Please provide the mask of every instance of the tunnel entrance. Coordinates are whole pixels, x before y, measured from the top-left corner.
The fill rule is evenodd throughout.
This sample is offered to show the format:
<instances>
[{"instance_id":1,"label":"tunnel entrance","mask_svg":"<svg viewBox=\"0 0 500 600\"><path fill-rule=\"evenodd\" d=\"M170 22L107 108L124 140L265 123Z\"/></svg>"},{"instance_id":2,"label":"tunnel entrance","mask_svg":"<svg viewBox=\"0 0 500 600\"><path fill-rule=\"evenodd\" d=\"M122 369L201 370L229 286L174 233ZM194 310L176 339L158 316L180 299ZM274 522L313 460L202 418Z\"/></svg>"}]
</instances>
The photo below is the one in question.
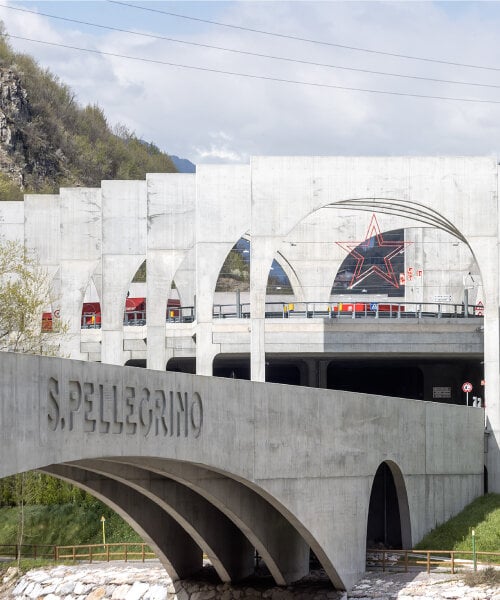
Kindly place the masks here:
<instances>
[{"instance_id":1,"label":"tunnel entrance","mask_svg":"<svg viewBox=\"0 0 500 600\"><path fill-rule=\"evenodd\" d=\"M373 483L370 499L368 516L367 535L367 548L375 548L379 547L400 549L402 546L402 537L400 509L396 487L393 475L388 465L384 462L378 467Z\"/></svg>"}]
</instances>

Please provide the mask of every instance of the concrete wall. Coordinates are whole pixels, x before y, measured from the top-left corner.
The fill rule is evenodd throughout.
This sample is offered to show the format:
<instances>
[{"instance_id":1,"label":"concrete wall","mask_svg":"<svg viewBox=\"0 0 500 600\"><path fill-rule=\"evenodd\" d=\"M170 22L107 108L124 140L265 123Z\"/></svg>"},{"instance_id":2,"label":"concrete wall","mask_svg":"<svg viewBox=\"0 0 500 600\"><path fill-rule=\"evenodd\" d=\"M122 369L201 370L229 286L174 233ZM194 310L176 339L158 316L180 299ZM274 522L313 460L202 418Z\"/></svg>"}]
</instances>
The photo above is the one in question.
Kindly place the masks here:
<instances>
[{"instance_id":1,"label":"concrete wall","mask_svg":"<svg viewBox=\"0 0 500 600\"><path fill-rule=\"evenodd\" d=\"M483 410L377 396L205 377L3 353L0 358L0 477L37 467L77 483L111 504L150 541L173 576L184 577L200 567L202 550L207 552L222 579L227 580L249 573L253 546L257 548L279 584L295 580L307 573L310 546L336 586L349 588L364 571L368 507L374 474L384 460L400 475L402 526L407 545L415 542L436 523L445 520L481 493L483 472Z\"/></svg>"}]
</instances>

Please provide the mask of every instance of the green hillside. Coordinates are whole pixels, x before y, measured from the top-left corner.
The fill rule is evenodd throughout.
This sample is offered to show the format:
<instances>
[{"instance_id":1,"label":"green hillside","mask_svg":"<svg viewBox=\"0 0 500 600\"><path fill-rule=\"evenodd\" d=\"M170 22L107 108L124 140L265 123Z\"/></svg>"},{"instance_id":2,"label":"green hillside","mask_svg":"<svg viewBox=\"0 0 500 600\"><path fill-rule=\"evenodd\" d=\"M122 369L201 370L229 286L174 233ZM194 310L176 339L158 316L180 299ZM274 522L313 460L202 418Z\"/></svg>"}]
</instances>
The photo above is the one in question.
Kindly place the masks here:
<instances>
[{"instance_id":1,"label":"green hillside","mask_svg":"<svg viewBox=\"0 0 500 600\"><path fill-rule=\"evenodd\" d=\"M480 552L500 552L500 494L491 493L479 497L470 504L460 513L445 523L441 524L424 537L416 547L417 549L440 550L462 550L469 551L472 547L472 529L475 529L476 549Z\"/></svg>"},{"instance_id":2,"label":"green hillside","mask_svg":"<svg viewBox=\"0 0 500 600\"><path fill-rule=\"evenodd\" d=\"M57 192L60 186L99 186L102 179L143 179L147 172L175 172L176 168L168 156L151 143L145 143L121 125L110 126L101 108L95 105L83 107L79 105L72 90L49 71L41 68L31 56L14 52L8 42L8 37L4 34L0 39L0 117L6 124L5 131L0 138L0 200L22 199L22 192ZM1 25L0 33L4 33Z\"/></svg>"}]
</instances>

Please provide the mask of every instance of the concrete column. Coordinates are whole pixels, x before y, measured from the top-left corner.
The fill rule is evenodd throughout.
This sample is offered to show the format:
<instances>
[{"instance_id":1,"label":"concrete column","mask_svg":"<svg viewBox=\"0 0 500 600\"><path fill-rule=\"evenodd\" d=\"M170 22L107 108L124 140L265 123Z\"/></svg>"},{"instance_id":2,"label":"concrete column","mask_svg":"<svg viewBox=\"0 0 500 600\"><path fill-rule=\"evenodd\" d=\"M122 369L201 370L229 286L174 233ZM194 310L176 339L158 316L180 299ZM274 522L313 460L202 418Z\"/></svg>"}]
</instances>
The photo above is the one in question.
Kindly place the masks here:
<instances>
[{"instance_id":1,"label":"concrete column","mask_svg":"<svg viewBox=\"0 0 500 600\"><path fill-rule=\"evenodd\" d=\"M160 560L165 567L172 579L186 578L194 574L202 568L202 551L180 526L180 525L156 504L142 494L123 484L87 471L82 469L63 465L54 465L44 470L49 474L57 476L86 490L110 506L143 536L146 542L154 548Z\"/></svg>"},{"instance_id":2,"label":"concrete column","mask_svg":"<svg viewBox=\"0 0 500 600\"><path fill-rule=\"evenodd\" d=\"M249 228L250 222L250 170L249 166L199 165L196 175L196 349L196 362L197 374L211 375L213 358L218 352L218 348L212 344L212 321L213 301L217 279L225 259L230 250Z\"/></svg>"},{"instance_id":3,"label":"concrete column","mask_svg":"<svg viewBox=\"0 0 500 600\"><path fill-rule=\"evenodd\" d=\"M500 233L500 218L498 218L498 225L499 231L496 236L477 238L470 241L480 269L485 296L484 329L484 364L485 386L484 391L487 421L488 442L485 462L488 472L488 485L491 492L500 492L500 326L499 322L500 308L500 262L498 240Z\"/></svg>"},{"instance_id":4,"label":"concrete column","mask_svg":"<svg viewBox=\"0 0 500 600\"><path fill-rule=\"evenodd\" d=\"M328 387L327 374L328 366L331 360L319 360L318 363L318 385L317 387L326 389Z\"/></svg>"},{"instance_id":5,"label":"concrete column","mask_svg":"<svg viewBox=\"0 0 500 600\"><path fill-rule=\"evenodd\" d=\"M166 351L166 307L175 273L184 260L189 249L193 247L194 237L195 174L147 174L148 234L147 249L147 366L152 369L165 370L167 358Z\"/></svg>"},{"instance_id":6,"label":"concrete column","mask_svg":"<svg viewBox=\"0 0 500 600\"><path fill-rule=\"evenodd\" d=\"M301 385L309 387L317 387L317 370L316 359L309 358L301 361L300 372L301 370Z\"/></svg>"},{"instance_id":7,"label":"concrete column","mask_svg":"<svg viewBox=\"0 0 500 600\"><path fill-rule=\"evenodd\" d=\"M130 283L139 267L146 257L147 223L147 190L145 181L102 181L102 296L101 300L102 320L102 341L101 362L113 364L123 364L123 316L126 298Z\"/></svg>"},{"instance_id":8,"label":"concrete column","mask_svg":"<svg viewBox=\"0 0 500 600\"><path fill-rule=\"evenodd\" d=\"M265 382L265 315L266 289L269 272L276 250L274 237L268 236L253 235L251 242L251 258L250 279L251 283L250 296L251 326L251 346L250 350L251 364L251 380Z\"/></svg>"},{"instance_id":9,"label":"concrete column","mask_svg":"<svg viewBox=\"0 0 500 600\"><path fill-rule=\"evenodd\" d=\"M166 311L168 295L171 287L172 273L169 257L166 251L148 249L147 260L147 304L147 368L164 371L166 366Z\"/></svg>"}]
</instances>

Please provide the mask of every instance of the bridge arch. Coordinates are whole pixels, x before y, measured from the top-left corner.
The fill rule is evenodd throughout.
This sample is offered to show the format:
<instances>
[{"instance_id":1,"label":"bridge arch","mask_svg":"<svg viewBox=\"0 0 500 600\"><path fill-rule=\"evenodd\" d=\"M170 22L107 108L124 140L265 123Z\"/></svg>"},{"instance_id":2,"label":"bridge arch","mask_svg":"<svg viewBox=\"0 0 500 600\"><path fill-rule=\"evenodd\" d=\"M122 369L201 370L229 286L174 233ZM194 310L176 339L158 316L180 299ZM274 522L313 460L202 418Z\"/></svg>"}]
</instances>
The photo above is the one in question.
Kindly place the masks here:
<instances>
[{"instance_id":1,"label":"bridge arch","mask_svg":"<svg viewBox=\"0 0 500 600\"><path fill-rule=\"evenodd\" d=\"M133 527L154 550L160 560L172 578L177 579L194 575L202 566L202 551L176 522L152 501L143 497L137 492L124 485L99 476L95 474L90 474L69 465L52 465L39 470L73 484L88 492L109 506Z\"/></svg>"},{"instance_id":2,"label":"bridge arch","mask_svg":"<svg viewBox=\"0 0 500 600\"><path fill-rule=\"evenodd\" d=\"M380 544L387 548L407 549L412 547L411 525L408 499L406 487L402 471L394 461L386 460L380 464L372 480L370 495L370 500L367 518L367 547L375 547Z\"/></svg>"},{"instance_id":3,"label":"bridge arch","mask_svg":"<svg viewBox=\"0 0 500 600\"><path fill-rule=\"evenodd\" d=\"M115 510L150 543L154 545L160 559L173 578L182 578L197 571L200 567L194 547L207 554L221 581L236 581L253 573L253 548L255 548L267 566L277 585L286 585L300 579L309 572L310 549L314 552L336 588L346 587L326 552L296 517L268 492L253 483L215 468L169 459L150 457L108 457L104 459L86 459L46 467L39 470L70 482L96 496ZM154 539L154 533L141 518L141 502L147 512L154 503L154 514L165 513L164 521L176 535L174 545L186 544L186 535L191 540L187 546L192 562L190 566L176 564L171 546Z\"/></svg>"}]
</instances>

